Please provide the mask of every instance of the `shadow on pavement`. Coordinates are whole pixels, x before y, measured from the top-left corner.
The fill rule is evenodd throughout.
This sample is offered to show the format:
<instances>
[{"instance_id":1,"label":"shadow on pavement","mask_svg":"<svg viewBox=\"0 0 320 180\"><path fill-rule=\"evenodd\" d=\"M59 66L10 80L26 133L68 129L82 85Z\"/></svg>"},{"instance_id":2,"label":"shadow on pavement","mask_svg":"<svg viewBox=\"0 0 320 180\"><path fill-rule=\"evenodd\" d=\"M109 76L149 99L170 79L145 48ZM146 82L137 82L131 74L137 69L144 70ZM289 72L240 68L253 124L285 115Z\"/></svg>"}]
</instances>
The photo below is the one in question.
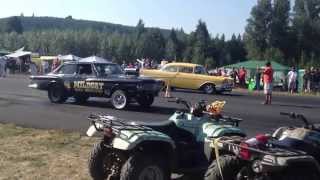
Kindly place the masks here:
<instances>
[{"instance_id":1,"label":"shadow on pavement","mask_svg":"<svg viewBox=\"0 0 320 180\"><path fill-rule=\"evenodd\" d=\"M180 92L184 93L197 94L206 94L203 92L195 90L179 89L174 89L176 90L172 90L172 92ZM232 97L240 96L244 96L246 95L242 94L231 92L227 92L223 93L219 93L215 94L212 95L225 96L234 96Z\"/></svg>"},{"instance_id":2,"label":"shadow on pavement","mask_svg":"<svg viewBox=\"0 0 320 180\"><path fill-rule=\"evenodd\" d=\"M143 108L137 104L130 104L122 111L126 111L141 112L146 113L159 114L168 115L173 114L176 110L176 108L166 107L158 106L154 106L154 105L148 108ZM106 108L110 109L115 110L112 106L110 102L104 101L93 101L89 100L89 101L83 104L78 104L72 101L65 102L68 104L75 105L92 107L99 108Z\"/></svg>"},{"instance_id":3,"label":"shadow on pavement","mask_svg":"<svg viewBox=\"0 0 320 180\"><path fill-rule=\"evenodd\" d=\"M284 107L289 107L298 108L309 109L320 108L320 107L313 106L309 105L301 105L289 104L285 104L273 103L273 105Z\"/></svg>"}]
</instances>

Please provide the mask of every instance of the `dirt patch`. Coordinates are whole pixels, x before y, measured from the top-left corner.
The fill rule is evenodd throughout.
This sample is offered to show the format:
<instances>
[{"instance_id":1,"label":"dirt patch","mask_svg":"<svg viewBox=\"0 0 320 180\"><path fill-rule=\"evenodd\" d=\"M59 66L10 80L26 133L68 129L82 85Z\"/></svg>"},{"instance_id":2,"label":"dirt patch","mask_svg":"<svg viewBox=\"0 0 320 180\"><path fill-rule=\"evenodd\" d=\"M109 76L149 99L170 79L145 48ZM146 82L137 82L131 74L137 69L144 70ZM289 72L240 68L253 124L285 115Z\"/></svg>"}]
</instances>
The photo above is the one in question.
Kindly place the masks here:
<instances>
[{"instance_id":1,"label":"dirt patch","mask_svg":"<svg viewBox=\"0 0 320 180\"><path fill-rule=\"evenodd\" d=\"M77 133L71 133L55 130L41 130L17 127L14 125L7 125L0 124L0 180L18 179L31 180L39 179L72 180L90 179L87 170L87 159L92 146L98 139L85 137Z\"/></svg>"}]
</instances>

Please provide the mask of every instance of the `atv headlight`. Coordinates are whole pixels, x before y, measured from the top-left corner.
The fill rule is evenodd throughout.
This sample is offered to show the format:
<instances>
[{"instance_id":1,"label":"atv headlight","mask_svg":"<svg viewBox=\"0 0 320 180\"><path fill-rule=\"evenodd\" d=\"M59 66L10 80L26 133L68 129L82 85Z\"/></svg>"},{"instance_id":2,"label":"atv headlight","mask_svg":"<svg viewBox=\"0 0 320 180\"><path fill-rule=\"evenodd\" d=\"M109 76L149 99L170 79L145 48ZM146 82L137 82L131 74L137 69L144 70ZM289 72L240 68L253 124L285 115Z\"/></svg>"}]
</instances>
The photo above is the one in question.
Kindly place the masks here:
<instances>
[{"instance_id":1,"label":"atv headlight","mask_svg":"<svg viewBox=\"0 0 320 180\"><path fill-rule=\"evenodd\" d=\"M263 169L262 165L260 160L255 160L252 164L252 170L256 173L261 173Z\"/></svg>"}]
</instances>

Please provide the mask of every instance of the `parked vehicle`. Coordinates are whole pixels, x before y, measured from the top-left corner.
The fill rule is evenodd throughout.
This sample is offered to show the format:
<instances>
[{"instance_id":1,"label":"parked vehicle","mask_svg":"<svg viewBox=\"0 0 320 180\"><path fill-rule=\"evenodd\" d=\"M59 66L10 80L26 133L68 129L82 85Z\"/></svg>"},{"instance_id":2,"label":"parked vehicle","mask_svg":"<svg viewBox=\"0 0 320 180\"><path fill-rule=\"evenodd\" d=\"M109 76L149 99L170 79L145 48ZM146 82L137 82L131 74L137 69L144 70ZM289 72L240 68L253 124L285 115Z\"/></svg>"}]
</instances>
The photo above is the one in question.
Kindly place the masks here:
<instances>
[{"instance_id":1,"label":"parked vehicle","mask_svg":"<svg viewBox=\"0 0 320 180\"><path fill-rule=\"evenodd\" d=\"M31 82L29 87L38 89L48 91L48 97L52 103L63 103L70 97L74 97L77 103L85 103L89 97L98 97L111 98L111 102L114 108L119 109L124 109L130 102L138 102L143 107L147 107L151 106L154 100L154 97L158 95L159 91L163 88L164 82L155 79L131 76L125 75L118 64L107 62L85 62L79 61L65 63L49 74L40 76L30 76Z\"/></svg>"},{"instance_id":2,"label":"parked vehicle","mask_svg":"<svg viewBox=\"0 0 320 180\"><path fill-rule=\"evenodd\" d=\"M195 179L202 179L203 174L214 158L212 149L208 137L216 137L236 135L242 137L246 134L238 127L240 119L222 116L213 116L206 112L206 102L199 102L193 107L186 101L178 98L174 101L187 107L177 111L166 121L154 123L130 122L108 115L91 115L89 118L92 124L87 131L87 135L91 137L97 132L102 132L103 136L102 140L93 146L89 161L89 171L92 178L96 180L104 179L137 180L169 180L171 173L190 175L197 175Z\"/></svg>"},{"instance_id":3,"label":"parked vehicle","mask_svg":"<svg viewBox=\"0 0 320 180\"><path fill-rule=\"evenodd\" d=\"M305 123L305 127L282 127L276 130L272 136L262 134L253 138L247 139L240 137L224 137L216 141L215 146L219 148L221 155L218 159L211 164L206 173L205 180L282 180L316 180L320 179L319 153L320 143L320 135L319 130L313 124L309 123L303 115L291 113L280 113L283 115L288 115L294 119L300 119Z\"/></svg>"},{"instance_id":4,"label":"parked vehicle","mask_svg":"<svg viewBox=\"0 0 320 180\"><path fill-rule=\"evenodd\" d=\"M201 90L207 94L227 92L231 92L233 87L233 81L230 77L216 76L210 76L207 71L202 65L187 63L168 63L158 70L142 69L140 73L142 75L155 78L164 80L169 85L174 88L181 88L186 89Z\"/></svg>"}]
</instances>

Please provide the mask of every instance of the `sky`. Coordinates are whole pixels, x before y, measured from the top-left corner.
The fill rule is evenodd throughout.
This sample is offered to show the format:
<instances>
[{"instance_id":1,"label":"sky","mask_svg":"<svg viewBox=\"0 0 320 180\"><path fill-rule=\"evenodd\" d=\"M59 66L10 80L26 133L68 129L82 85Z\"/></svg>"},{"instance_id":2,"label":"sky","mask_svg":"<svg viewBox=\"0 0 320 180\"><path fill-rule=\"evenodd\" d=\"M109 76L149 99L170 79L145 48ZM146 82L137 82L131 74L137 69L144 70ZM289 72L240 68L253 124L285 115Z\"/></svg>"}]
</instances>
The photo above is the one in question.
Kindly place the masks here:
<instances>
[{"instance_id":1,"label":"sky","mask_svg":"<svg viewBox=\"0 0 320 180\"><path fill-rule=\"evenodd\" d=\"M233 33L238 34L242 34L246 25L248 19L250 15L251 8L256 4L256 0L2 0L2 7L0 11L0 18L5 17L23 14L26 16L30 16L34 13L35 16L44 16L65 17L70 15L75 19L81 19L108 22L119 24L135 26L140 18L142 19L147 27L157 27L170 29L173 28L183 28L185 32L189 33L195 30L199 18L206 22L209 31L212 36L224 33L228 39Z\"/></svg>"}]
</instances>

